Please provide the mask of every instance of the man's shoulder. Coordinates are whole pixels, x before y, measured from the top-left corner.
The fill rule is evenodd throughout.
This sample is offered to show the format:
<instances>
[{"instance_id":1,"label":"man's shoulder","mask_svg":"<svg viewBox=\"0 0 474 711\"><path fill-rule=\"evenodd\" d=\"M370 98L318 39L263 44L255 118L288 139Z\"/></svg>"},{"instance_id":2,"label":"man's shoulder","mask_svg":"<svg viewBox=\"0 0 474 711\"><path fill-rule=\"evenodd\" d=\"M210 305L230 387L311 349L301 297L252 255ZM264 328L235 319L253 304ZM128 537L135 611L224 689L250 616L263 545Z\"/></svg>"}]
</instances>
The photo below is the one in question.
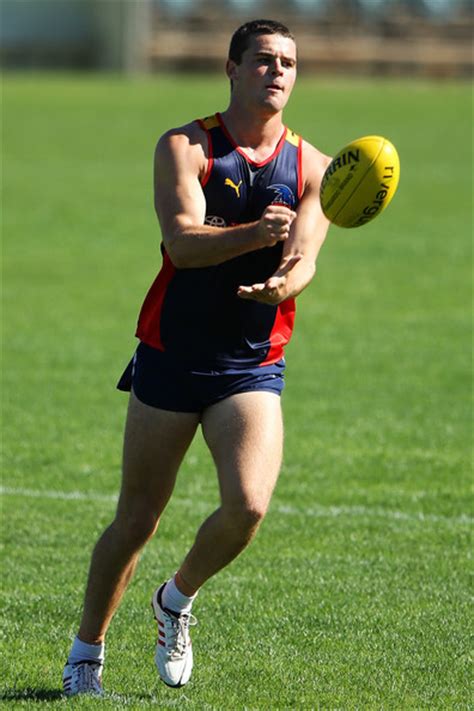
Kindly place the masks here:
<instances>
[{"instance_id":1,"label":"man's shoulder","mask_svg":"<svg viewBox=\"0 0 474 711\"><path fill-rule=\"evenodd\" d=\"M197 118L193 121L191 121L175 128L170 128L159 138L158 143L176 143L178 142L190 144L198 142L203 144L206 138L205 131Z\"/></svg>"},{"instance_id":2,"label":"man's shoulder","mask_svg":"<svg viewBox=\"0 0 474 711\"><path fill-rule=\"evenodd\" d=\"M159 155L184 154L202 154L206 151L207 143L206 133L197 120L195 120L181 126L172 128L162 134L157 143L156 152Z\"/></svg>"},{"instance_id":3,"label":"man's shoulder","mask_svg":"<svg viewBox=\"0 0 474 711\"><path fill-rule=\"evenodd\" d=\"M316 170L324 172L328 166L332 159L332 158L321 151L303 138L302 143L303 161L314 165Z\"/></svg>"},{"instance_id":4,"label":"man's shoulder","mask_svg":"<svg viewBox=\"0 0 474 711\"><path fill-rule=\"evenodd\" d=\"M302 167L305 186L313 185L315 187L319 190L319 186L325 171L330 163L332 158L321 151L304 139L302 141Z\"/></svg>"},{"instance_id":5,"label":"man's shoulder","mask_svg":"<svg viewBox=\"0 0 474 711\"><path fill-rule=\"evenodd\" d=\"M203 128L199 119L196 119L178 127L171 128L162 135L160 139L169 139L176 136L182 136L190 140L198 138L204 135L205 131Z\"/></svg>"}]
</instances>

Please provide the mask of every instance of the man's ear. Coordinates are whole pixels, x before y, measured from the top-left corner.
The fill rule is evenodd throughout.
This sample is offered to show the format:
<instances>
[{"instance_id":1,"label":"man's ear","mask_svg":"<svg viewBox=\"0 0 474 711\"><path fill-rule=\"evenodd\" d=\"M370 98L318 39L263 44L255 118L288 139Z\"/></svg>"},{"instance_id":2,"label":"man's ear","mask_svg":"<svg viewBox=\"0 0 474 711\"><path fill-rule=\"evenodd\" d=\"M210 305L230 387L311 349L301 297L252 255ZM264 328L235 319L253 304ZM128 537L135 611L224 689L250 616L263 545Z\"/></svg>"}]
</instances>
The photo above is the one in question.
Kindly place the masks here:
<instances>
[{"instance_id":1,"label":"man's ear","mask_svg":"<svg viewBox=\"0 0 474 711\"><path fill-rule=\"evenodd\" d=\"M238 66L234 60L228 59L226 63L226 73L228 77L231 81L233 81L237 78L238 74Z\"/></svg>"}]
</instances>

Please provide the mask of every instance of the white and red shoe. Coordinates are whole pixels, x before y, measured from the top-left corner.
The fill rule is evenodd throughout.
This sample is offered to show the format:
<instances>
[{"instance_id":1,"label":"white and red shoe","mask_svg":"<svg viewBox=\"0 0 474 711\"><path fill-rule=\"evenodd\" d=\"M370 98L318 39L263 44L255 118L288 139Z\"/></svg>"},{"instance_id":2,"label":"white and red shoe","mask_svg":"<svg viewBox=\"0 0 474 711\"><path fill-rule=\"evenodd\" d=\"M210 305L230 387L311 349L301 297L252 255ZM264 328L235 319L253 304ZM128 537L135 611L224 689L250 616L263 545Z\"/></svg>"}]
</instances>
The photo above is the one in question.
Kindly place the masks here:
<instances>
[{"instance_id":1,"label":"white and red shoe","mask_svg":"<svg viewBox=\"0 0 474 711\"><path fill-rule=\"evenodd\" d=\"M85 661L72 664L66 663L63 672L63 690L65 695L69 697L81 694L88 694L98 696L103 696L102 681L102 676L103 664L99 662Z\"/></svg>"},{"instance_id":2,"label":"white and red shoe","mask_svg":"<svg viewBox=\"0 0 474 711\"><path fill-rule=\"evenodd\" d=\"M190 613L176 613L171 610L162 607L162 593L166 582L155 591L152 600L152 606L158 626L158 639L156 647L155 661L161 680L169 686L177 688L185 685L190 679L193 666L193 658L192 645L189 633L189 627L197 624L196 618Z\"/></svg>"}]
</instances>

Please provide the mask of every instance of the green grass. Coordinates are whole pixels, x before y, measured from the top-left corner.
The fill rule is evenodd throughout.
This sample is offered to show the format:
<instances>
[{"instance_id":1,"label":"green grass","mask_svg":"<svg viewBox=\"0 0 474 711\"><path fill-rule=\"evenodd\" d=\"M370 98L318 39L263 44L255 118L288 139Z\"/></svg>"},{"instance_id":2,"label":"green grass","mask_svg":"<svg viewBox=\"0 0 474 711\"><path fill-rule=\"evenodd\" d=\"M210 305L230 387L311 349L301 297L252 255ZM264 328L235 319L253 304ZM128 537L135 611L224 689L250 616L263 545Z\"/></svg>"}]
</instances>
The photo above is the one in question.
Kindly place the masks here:
<instances>
[{"instance_id":1,"label":"green grass","mask_svg":"<svg viewBox=\"0 0 474 711\"><path fill-rule=\"evenodd\" d=\"M193 444L156 540L146 548L139 570L110 629L105 684L110 695L106 701L74 700L73 708L187 708L197 710L340 709L469 709L469 672L470 398L470 87L462 84L316 80L301 78L286 116L287 124L330 154L352 138L372 132L387 135L399 149L403 168L399 192L385 214L359 231L332 230L319 260L317 277L300 299L295 337L287 350L287 385L283 400L286 425L286 457L272 507L256 541L242 557L206 585L195 608L201 623L194 632L196 667L190 686L175 692L158 683L153 663L155 630L148 604L153 587L176 568L203 517L216 506L217 490L211 460L199 436ZM115 78L6 76L3 91L4 254L3 467L2 657L1 698L7 707L61 706L60 675L78 620L92 543L112 516L118 486L125 396L115 391L115 383L134 348L133 328L142 299L159 266L159 233L152 210L151 163L155 140L166 128L225 107L228 87L222 78L157 77L133 82Z\"/></svg>"}]
</instances>

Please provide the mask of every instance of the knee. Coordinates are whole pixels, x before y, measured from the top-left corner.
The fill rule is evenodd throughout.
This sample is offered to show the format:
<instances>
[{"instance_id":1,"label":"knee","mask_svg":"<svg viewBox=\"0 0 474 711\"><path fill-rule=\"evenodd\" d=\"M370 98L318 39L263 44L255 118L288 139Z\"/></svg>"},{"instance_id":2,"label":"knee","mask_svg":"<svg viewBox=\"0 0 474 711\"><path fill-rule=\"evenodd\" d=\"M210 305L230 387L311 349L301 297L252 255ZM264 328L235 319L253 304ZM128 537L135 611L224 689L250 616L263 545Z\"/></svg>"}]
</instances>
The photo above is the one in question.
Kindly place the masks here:
<instances>
[{"instance_id":1,"label":"knee","mask_svg":"<svg viewBox=\"0 0 474 711\"><path fill-rule=\"evenodd\" d=\"M241 540L246 541L250 540L256 533L266 513L266 507L256 502L245 502L240 505L229 507L223 507L222 511L225 518L226 527L233 531Z\"/></svg>"},{"instance_id":2,"label":"knee","mask_svg":"<svg viewBox=\"0 0 474 711\"><path fill-rule=\"evenodd\" d=\"M135 549L143 546L155 533L159 522L159 514L145 505L135 505L119 510L113 524L122 539L125 546L130 546Z\"/></svg>"}]
</instances>

